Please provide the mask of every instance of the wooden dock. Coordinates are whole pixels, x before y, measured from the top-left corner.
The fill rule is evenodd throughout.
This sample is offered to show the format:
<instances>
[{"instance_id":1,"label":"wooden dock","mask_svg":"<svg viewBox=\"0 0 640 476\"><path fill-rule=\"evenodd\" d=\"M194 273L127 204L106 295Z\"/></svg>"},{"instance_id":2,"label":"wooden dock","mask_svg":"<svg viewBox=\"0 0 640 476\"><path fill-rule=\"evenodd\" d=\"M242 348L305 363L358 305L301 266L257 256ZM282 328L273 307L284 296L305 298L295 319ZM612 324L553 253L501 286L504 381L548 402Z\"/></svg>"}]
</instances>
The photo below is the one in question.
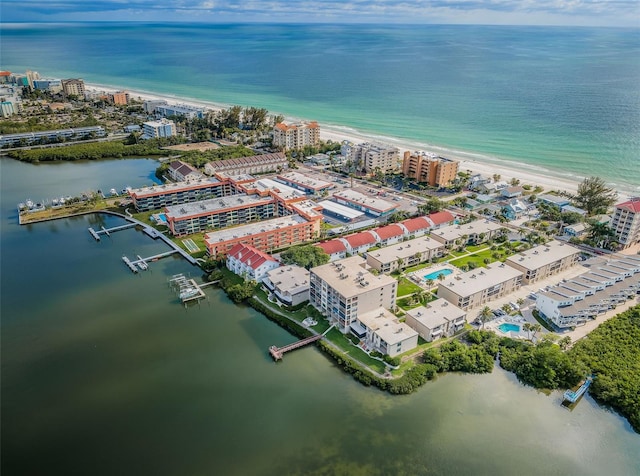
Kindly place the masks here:
<instances>
[{"instance_id":1,"label":"wooden dock","mask_svg":"<svg viewBox=\"0 0 640 476\"><path fill-rule=\"evenodd\" d=\"M99 231L97 231L91 227L87 229L91 235L96 241L100 241L100 235L103 234L110 236L111 233L130 228L137 226L137 223L128 223L126 224L106 229L103 225Z\"/></svg>"},{"instance_id":2,"label":"wooden dock","mask_svg":"<svg viewBox=\"0 0 640 476\"><path fill-rule=\"evenodd\" d=\"M298 341L280 348L273 346L269 347L269 352L275 361L282 360L284 353L297 349L304 346L321 339L323 336L319 334Z\"/></svg>"},{"instance_id":3,"label":"wooden dock","mask_svg":"<svg viewBox=\"0 0 640 476\"><path fill-rule=\"evenodd\" d=\"M132 272L137 273L139 268L141 270L148 270L148 262L157 260L162 258L180 252L174 249L169 251L157 254L149 257L143 258L138 255L136 260L131 260L127 257L123 255L122 259Z\"/></svg>"}]
</instances>

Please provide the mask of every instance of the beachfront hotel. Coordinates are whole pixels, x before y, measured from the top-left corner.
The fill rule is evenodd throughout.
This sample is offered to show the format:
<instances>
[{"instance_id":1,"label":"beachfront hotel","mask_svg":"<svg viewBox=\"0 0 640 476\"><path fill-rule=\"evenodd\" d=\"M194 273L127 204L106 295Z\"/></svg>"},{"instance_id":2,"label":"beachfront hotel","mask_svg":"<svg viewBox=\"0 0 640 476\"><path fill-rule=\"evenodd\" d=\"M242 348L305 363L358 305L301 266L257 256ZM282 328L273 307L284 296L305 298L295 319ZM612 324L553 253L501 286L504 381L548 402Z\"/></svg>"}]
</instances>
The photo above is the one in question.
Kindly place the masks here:
<instances>
[{"instance_id":1,"label":"beachfront hotel","mask_svg":"<svg viewBox=\"0 0 640 476\"><path fill-rule=\"evenodd\" d=\"M357 255L340 260L312 268L310 276L310 303L323 314L344 333L350 332L351 325L355 323L358 316L380 308L393 309L395 305L397 282L394 278L384 275L376 276L366 269L365 259Z\"/></svg>"},{"instance_id":2,"label":"beachfront hotel","mask_svg":"<svg viewBox=\"0 0 640 476\"><path fill-rule=\"evenodd\" d=\"M406 324L399 321L397 317L388 310L383 307L378 308L367 312L360 313L350 328L352 334L361 339L361 343L367 351L376 351L388 356L393 357L413 349L418 345L418 333Z\"/></svg>"},{"instance_id":3,"label":"beachfront hotel","mask_svg":"<svg viewBox=\"0 0 640 476\"><path fill-rule=\"evenodd\" d=\"M252 280L260 283L267 277L267 273L279 267L280 263L273 257L249 245L241 244L237 244L228 254L226 258L226 267L235 274L249 280Z\"/></svg>"},{"instance_id":4,"label":"beachfront hotel","mask_svg":"<svg viewBox=\"0 0 640 476\"><path fill-rule=\"evenodd\" d=\"M553 240L546 244L537 246L528 250L518 253L508 258L505 263L523 273L523 284L529 284L534 283L550 276L561 272L575 265L578 261L580 250L570 245L557 241Z\"/></svg>"},{"instance_id":5,"label":"beachfront hotel","mask_svg":"<svg viewBox=\"0 0 640 476\"><path fill-rule=\"evenodd\" d=\"M351 189L344 189L334 194L332 198L335 202L363 212L373 216L384 216L390 214L398 208L398 204L392 204L381 199L368 196Z\"/></svg>"},{"instance_id":6,"label":"beachfront hotel","mask_svg":"<svg viewBox=\"0 0 640 476\"><path fill-rule=\"evenodd\" d=\"M320 127L316 121L305 123L287 124L283 122L276 124L272 132L273 136L272 146L281 148L284 150L301 149L307 146L315 147L319 145L320 139Z\"/></svg>"},{"instance_id":7,"label":"beachfront hotel","mask_svg":"<svg viewBox=\"0 0 640 476\"><path fill-rule=\"evenodd\" d=\"M640 292L640 255L630 255L618 259L604 260L592 265L588 271L569 280L561 282L544 292L537 294L536 301L536 307L541 314L559 328L568 328L583 324L635 296Z\"/></svg>"},{"instance_id":8,"label":"beachfront hotel","mask_svg":"<svg viewBox=\"0 0 640 476\"><path fill-rule=\"evenodd\" d=\"M207 163L204 168L204 172L208 175L214 175L220 173L228 175L257 174L276 172L288 168L288 161L284 153L273 153L232 159L226 159Z\"/></svg>"},{"instance_id":9,"label":"beachfront hotel","mask_svg":"<svg viewBox=\"0 0 640 476\"><path fill-rule=\"evenodd\" d=\"M403 175L420 183L426 183L430 186L445 187L449 185L457 176L459 165L458 161L441 157L434 154L421 151L414 152L406 151L403 158L402 171Z\"/></svg>"},{"instance_id":10,"label":"beachfront hotel","mask_svg":"<svg viewBox=\"0 0 640 476\"><path fill-rule=\"evenodd\" d=\"M477 268L439 283L437 294L438 298L443 298L460 308L467 311L509 294L519 289L522 283L523 276L522 272L503 263L496 263L489 264L486 268Z\"/></svg>"},{"instance_id":11,"label":"beachfront hotel","mask_svg":"<svg viewBox=\"0 0 640 476\"><path fill-rule=\"evenodd\" d=\"M462 329L466 321L466 312L444 299L437 299L425 305L406 311L406 324L417 332L425 341L430 342L441 337L451 336Z\"/></svg>"},{"instance_id":12,"label":"beachfront hotel","mask_svg":"<svg viewBox=\"0 0 640 476\"><path fill-rule=\"evenodd\" d=\"M445 246L441 243L428 237L419 237L366 253L367 264L372 268L382 273L389 273L399 269L403 269L412 266L443 256L446 252Z\"/></svg>"},{"instance_id":13,"label":"beachfront hotel","mask_svg":"<svg viewBox=\"0 0 640 476\"><path fill-rule=\"evenodd\" d=\"M221 181L216 178L207 178L204 179L156 185L134 189L129 189L128 193L132 201L134 206L138 212L154 210L168 206L183 204L208 199L215 197L221 197L230 195L236 192L230 181Z\"/></svg>"},{"instance_id":14,"label":"beachfront hotel","mask_svg":"<svg viewBox=\"0 0 640 476\"><path fill-rule=\"evenodd\" d=\"M636 197L624 202L616 205L614 214L611 219L610 226L614 233L618 242L622 248L627 248L640 242L640 197Z\"/></svg>"},{"instance_id":15,"label":"beachfront hotel","mask_svg":"<svg viewBox=\"0 0 640 476\"><path fill-rule=\"evenodd\" d=\"M361 143L356 145L348 142L341 147L341 153L350 160L358 170L363 170L370 174L379 171L383 173L391 172L398 169L399 161L399 151L396 147L380 143Z\"/></svg>"},{"instance_id":16,"label":"beachfront hotel","mask_svg":"<svg viewBox=\"0 0 640 476\"><path fill-rule=\"evenodd\" d=\"M268 272L266 277L262 282L267 288L279 301L287 306L295 306L309 300L310 276L310 272L304 268L296 265L283 266Z\"/></svg>"},{"instance_id":17,"label":"beachfront hotel","mask_svg":"<svg viewBox=\"0 0 640 476\"><path fill-rule=\"evenodd\" d=\"M479 244L495 238L502 234L505 229L501 224L486 220L477 220L472 222L464 224L454 224L440 228L431 232L431 237L448 247L452 247L456 245Z\"/></svg>"},{"instance_id":18,"label":"beachfront hotel","mask_svg":"<svg viewBox=\"0 0 640 476\"><path fill-rule=\"evenodd\" d=\"M311 241L319 236L321 219L313 220L307 219L297 214L286 216L281 216L257 222L228 228L207 233L204 237L204 241L207 248L208 255L213 258L218 258L225 255L234 246L239 243L249 244L260 250L268 252Z\"/></svg>"}]
</instances>

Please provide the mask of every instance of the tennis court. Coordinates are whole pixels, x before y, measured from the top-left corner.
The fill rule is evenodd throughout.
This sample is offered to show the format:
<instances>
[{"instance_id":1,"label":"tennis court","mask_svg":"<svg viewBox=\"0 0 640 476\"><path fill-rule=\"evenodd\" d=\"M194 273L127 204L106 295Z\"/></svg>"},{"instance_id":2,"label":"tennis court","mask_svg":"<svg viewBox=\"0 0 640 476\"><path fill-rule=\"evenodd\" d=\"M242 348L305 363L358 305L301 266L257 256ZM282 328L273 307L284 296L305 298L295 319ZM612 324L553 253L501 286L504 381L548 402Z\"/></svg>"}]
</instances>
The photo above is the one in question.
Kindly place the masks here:
<instances>
[{"instance_id":1,"label":"tennis court","mask_svg":"<svg viewBox=\"0 0 640 476\"><path fill-rule=\"evenodd\" d=\"M184 239L186 240L182 240L182 242L186 248L189 253L192 253L200 251L199 247L198 247L192 239Z\"/></svg>"}]
</instances>

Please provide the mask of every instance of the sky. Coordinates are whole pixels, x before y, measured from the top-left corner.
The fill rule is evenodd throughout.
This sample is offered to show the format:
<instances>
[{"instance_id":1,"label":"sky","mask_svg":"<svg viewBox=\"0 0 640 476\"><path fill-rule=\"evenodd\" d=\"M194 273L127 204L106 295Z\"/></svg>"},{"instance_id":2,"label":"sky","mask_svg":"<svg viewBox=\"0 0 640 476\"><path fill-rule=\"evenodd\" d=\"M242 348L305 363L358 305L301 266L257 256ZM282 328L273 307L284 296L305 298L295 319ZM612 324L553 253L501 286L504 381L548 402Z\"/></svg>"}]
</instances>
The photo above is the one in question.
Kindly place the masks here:
<instances>
[{"instance_id":1,"label":"sky","mask_svg":"<svg viewBox=\"0 0 640 476\"><path fill-rule=\"evenodd\" d=\"M0 0L0 21L5 22L118 21L169 22L175 21L221 23L237 22L348 23L407 23L543 25L640 27L640 0L98 0Z\"/></svg>"}]
</instances>

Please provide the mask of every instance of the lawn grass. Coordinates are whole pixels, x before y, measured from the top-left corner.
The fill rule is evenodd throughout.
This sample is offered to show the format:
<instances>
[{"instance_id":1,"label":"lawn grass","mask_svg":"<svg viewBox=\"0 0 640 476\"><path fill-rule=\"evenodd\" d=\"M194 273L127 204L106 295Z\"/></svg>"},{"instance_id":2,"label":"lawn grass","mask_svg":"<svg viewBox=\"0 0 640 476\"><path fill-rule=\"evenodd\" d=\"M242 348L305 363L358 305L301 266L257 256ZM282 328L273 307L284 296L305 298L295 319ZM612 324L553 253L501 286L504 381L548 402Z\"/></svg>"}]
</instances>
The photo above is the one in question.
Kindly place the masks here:
<instances>
[{"instance_id":1,"label":"lawn grass","mask_svg":"<svg viewBox=\"0 0 640 476\"><path fill-rule=\"evenodd\" d=\"M431 266L431 263L421 263L423 264L416 265L405 269L405 273L409 273L423 269L428 267Z\"/></svg>"},{"instance_id":2,"label":"lawn grass","mask_svg":"<svg viewBox=\"0 0 640 476\"><path fill-rule=\"evenodd\" d=\"M422 291L421 287L410 281L406 278L402 277L399 281L397 293L397 296L403 296L411 294Z\"/></svg>"},{"instance_id":3,"label":"lawn grass","mask_svg":"<svg viewBox=\"0 0 640 476\"><path fill-rule=\"evenodd\" d=\"M345 354L350 356L364 364L379 373L384 373L386 369L386 365L382 362L369 356L368 354L358 347L354 346L348 338L337 329L334 328L326 334L326 339L341 349Z\"/></svg>"},{"instance_id":4,"label":"lawn grass","mask_svg":"<svg viewBox=\"0 0 640 476\"><path fill-rule=\"evenodd\" d=\"M416 308L422 305L420 302L414 302L416 303L411 302L411 297L407 297L399 299L396 302L397 306L406 311Z\"/></svg>"}]
</instances>

